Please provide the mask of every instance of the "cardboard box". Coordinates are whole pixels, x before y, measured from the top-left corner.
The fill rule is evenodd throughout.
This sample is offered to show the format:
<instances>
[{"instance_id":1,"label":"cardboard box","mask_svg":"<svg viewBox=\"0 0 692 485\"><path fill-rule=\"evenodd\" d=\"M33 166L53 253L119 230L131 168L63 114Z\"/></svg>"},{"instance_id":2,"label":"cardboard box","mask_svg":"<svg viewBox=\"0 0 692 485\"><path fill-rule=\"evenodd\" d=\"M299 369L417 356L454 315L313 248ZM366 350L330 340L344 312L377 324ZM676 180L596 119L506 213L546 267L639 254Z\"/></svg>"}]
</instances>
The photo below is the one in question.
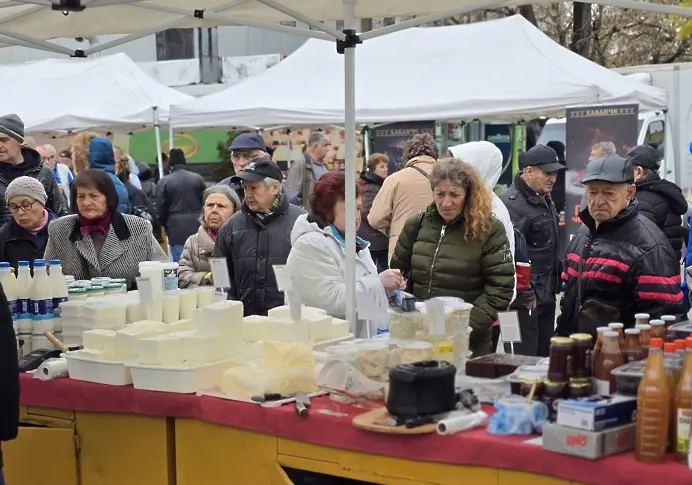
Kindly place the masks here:
<instances>
[{"instance_id":1,"label":"cardboard box","mask_svg":"<svg viewBox=\"0 0 692 485\"><path fill-rule=\"evenodd\" d=\"M560 401L557 410L557 424L573 428L591 431L595 431L624 425L634 422L636 417L637 397L614 395L612 396L595 396L581 399Z\"/></svg>"},{"instance_id":2,"label":"cardboard box","mask_svg":"<svg viewBox=\"0 0 692 485\"><path fill-rule=\"evenodd\" d=\"M586 431L550 423L543 425L543 449L554 452L590 459L596 459L611 455L630 451L635 448L636 432L636 424L632 423L627 425L598 431Z\"/></svg>"}]
</instances>

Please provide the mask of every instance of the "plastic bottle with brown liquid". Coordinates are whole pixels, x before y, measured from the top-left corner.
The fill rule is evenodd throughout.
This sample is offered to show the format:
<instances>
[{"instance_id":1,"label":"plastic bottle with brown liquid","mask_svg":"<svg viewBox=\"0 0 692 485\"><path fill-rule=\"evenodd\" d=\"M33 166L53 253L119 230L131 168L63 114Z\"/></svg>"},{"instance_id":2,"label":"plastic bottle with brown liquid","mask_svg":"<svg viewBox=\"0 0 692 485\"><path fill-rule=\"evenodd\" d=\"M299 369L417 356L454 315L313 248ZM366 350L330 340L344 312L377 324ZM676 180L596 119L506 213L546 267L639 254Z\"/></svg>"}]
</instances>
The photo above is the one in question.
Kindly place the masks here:
<instances>
[{"instance_id":1,"label":"plastic bottle with brown liquid","mask_svg":"<svg viewBox=\"0 0 692 485\"><path fill-rule=\"evenodd\" d=\"M605 326L597 328L597 332L595 345L591 355L592 361L591 369L592 375L595 373L595 365L602 348L605 340L604 333L610 331L610 327Z\"/></svg>"},{"instance_id":2,"label":"plastic bottle with brown liquid","mask_svg":"<svg viewBox=\"0 0 692 485\"><path fill-rule=\"evenodd\" d=\"M609 327L611 331L614 331L618 333L619 341L621 350L624 350L625 342L624 325L625 324L617 322L613 322L615 323L611 323L607 326Z\"/></svg>"},{"instance_id":3,"label":"plastic bottle with brown liquid","mask_svg":"<svg viewBox=\"0 0 692 485\"><path fill-rule=\"evenodd\" d=\"M675 419L674 421L675 411L675 393L680 377L682 367L676 350L676 346L674 342L665 342L663 345L664 351L663 362L665 375L668 382L670 393L670 418L669 441L668 450L673 452L674 448Z\"/></svg>"},{"instance_id":4,"label":"plastic bottle with brown liquid","mask_svg":"<svg viewBox=\"0 0 692 485\"><path fill-rule=\"evenodd\" d=\"M670 396L671 392L664 371L663 364L662 339L653 337L650 341L649 355L643 377L638 389L637 404L636 437L635 459L640 462L649 463L660 463L665 460L666 448L668 441L670 410Z\"/></svg>"},{"instance_id":5,"label":"plastic bottle with brown liquid","mask_svg":"<svg viewBox=\"0 0 692 485\"><path fill-rule=\"evenodd\" d=\"M605 339L603 346L595 361L594 380L595 393L602 395L610 395L616 391L616 378L612 375L611 371L625 363L625 358L621 350L618 333L613 331L608 331L603 334Z\"/></svg>"},{"instance_id":6,"label":"plastic bottle with brown liquid","mask_svg":"<svg viewBox=\"0 0 692 485\"><path fill-rule=\"evenodd\" d=\"M672 418L675 423L675 431L672 440L675 446L674 451L676 460L682 463L687 463L689 450L692 416L691 407L692 409L692 338L688 338L685 342L686 346L684 365L681 377L678 384L675 395L675 413Z\"/></svg>"},{"instance_id":7,"label":"plastic bottle with brown liquid","mask_svg":"<svg viewBox=\"0 0 692 485\"><path fill-rule=\"evenodd\" d=\"M623 352L627 362L639 361L645 359L646 355L640 341L640 330L636 328L625 329L625 346Z\"/></svg>"}]
</instances>

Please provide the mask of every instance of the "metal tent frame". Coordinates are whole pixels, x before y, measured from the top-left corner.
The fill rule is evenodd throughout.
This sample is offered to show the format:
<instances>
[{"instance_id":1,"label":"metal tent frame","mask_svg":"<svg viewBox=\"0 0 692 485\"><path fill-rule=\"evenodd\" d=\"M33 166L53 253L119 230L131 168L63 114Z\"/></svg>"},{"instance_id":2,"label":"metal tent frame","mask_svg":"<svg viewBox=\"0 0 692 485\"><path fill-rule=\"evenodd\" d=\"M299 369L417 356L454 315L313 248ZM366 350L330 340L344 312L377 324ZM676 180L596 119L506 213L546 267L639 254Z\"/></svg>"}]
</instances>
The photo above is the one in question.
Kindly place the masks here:
<instances>
[{"instance_id":1,"label":"metal tent frame","mask_svg":"<svg viewBox=\"0 0 692 485\"><path fill-rule=\"evenodd\" d=\"M402 30L442 20L449 17L485 8L524 3L524 1L472 0L449 1L449 5L457 5L449 9L426 15L429 10L424 2L415 1L416 7L407 7L409 11L413 8L423 16L361 34L356 31L356 0L334 0L335 5L340 2L343 10L344 30L340 32L316 19L275 0L233 0L208 8L195 8L195 0L185 9L150 0L81 0L81 6L89 10L114 6L126 6L136 12L140 9L178 15L175 19L166 21L143 30L106 43L75 51L40 38L13 31L7 25L12 22L47 9L58 10L53 4L61 4L60 0L0 0L0 40L8 45L18 45L78 57L84 57L164 30L188 25L192 19L223 25L238 25L254 27L336 42L337 51L344 55L345 95L346 205L346 318L355 323L357 311L355 270L356 244L355 215L356 211L355 188L356 184L355 65L355 50L357 45L367 40ZM252 2L256 2L310 26L313 30L299 28L243 17L235 17L225 12ZM637 0L597 0L593 3L610 6L680 16L692 16L692 8L655 4ZM391 7L394 3L381 1L382 11L373 10L371 17L387 17L393 15L387 9L387 3ZM24 5L30 7L10 15L2 16L2 9ZM79 11L70 12L66 10L63 15L80 15ZM74 37L81 36L80 32L74 31ZM366 0L378 3L382 0ZM401 4L410 2L399 0Z\"/></svg>"}]
</instances>

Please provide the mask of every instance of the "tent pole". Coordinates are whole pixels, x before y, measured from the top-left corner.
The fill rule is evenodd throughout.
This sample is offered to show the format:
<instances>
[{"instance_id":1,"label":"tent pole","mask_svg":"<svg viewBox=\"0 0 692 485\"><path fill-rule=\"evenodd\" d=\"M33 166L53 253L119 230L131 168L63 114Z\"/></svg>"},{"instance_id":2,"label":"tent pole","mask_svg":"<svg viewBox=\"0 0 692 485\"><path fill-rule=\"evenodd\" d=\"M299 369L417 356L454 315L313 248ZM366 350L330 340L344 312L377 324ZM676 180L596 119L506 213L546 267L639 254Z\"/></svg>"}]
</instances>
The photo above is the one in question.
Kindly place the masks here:
<instances>
[{"instance_id":1,"label":"tent pole","mask_svg":"<svg viewBox=\"0 0 692 485\"><path fill-rule=\"evenodd\" d=\"M156 151L156 155L159 172L160 178L161 179L164 177L163 162L161 150L161 141L160 126L157 117L157 107L153 107L153 120L155 133Z\"/></svg>"},{"instance_id":2,"label":"tent pole","mask_svg":"<svg viewBox=\"0 0 692 485\"><path fill-rule=\"evenodd\" d=\"M173 126L169 119L169 152L170 150L170 149L174 148L174 139L175 135Z\"/></svg>"},{"instance_id":3,"label":"tent pole","mask_svg":"<svg viewBox=\"0 0 692 485\"><path fill-rule=\"evenodd\" d=\"M345 276L346 290L346 318L350 323L352 328L356 328L356 320L357 314L355 265L356 257L356 176L356 146L355 65L355 45L346 44L344 49L345 97L345 189L346 215L345 239L346 251L346 272ZM355 23L354 0L344 0L344 28L355 34Z\"/></svg>"}]
</instances>

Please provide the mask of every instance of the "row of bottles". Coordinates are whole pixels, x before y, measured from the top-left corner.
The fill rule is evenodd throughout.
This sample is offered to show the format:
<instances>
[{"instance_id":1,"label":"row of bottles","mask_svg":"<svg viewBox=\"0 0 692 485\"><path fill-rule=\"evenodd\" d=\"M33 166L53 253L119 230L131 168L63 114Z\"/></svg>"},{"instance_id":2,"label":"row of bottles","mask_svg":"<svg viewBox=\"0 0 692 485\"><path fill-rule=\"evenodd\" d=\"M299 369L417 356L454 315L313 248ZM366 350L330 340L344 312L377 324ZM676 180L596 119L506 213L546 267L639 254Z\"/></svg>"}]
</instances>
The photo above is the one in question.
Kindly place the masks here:
<instances>
[{"instance_id":1,"label":"row of bottles","mask_svg":"<svg viewBox=\"0 0 692 485\"><path fill-rule=\"evenodd\" d=\"M661 338L650 339L649 355L644 374L638 390L636 430L636 451L635 456L638 461L648 463L659 463L664 461L668 451L673 451L676 460L685 463L692 463L690 448L692 393L692 336L685 341L679 340L673 343L664 344Z\"/></svg>"},{"instance_id":2,"label":"row of bottles","mask_svg":"<svg viewBox=\"0 0 692 485\"><path fill-rule=\"evenodd\" d=\"M29 261L18 261L18 273L16 277L11 271L9 262L0 262L0 280L11 310L13 319L17 321L19 333L28 333L32 330L30 320L39 320L52 319L58 312L59 305L67 300L68 290L59 260L50 260L50 267L46 265L46 260L39 259L34 261L34 274L32 279Z\"/></svg>"}]
</instances>

